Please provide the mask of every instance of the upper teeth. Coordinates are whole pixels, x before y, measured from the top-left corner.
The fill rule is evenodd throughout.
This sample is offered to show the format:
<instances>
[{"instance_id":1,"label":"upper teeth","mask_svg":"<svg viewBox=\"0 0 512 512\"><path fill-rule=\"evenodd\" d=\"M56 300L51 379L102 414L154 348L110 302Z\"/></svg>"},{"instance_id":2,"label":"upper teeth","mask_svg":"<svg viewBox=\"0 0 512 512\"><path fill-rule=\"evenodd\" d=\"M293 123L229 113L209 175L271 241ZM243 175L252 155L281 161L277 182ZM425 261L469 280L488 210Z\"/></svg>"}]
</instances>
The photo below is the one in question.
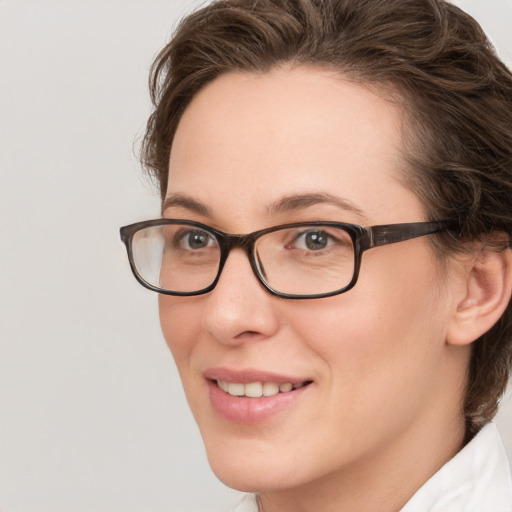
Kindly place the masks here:
<instances>
[{"instance_id":1,"label":"upper teeth","mask_svg":"<svg viewBox=\"0 0 512 512\"><path fill-rule=\"evenodd\" d=\"M244 384L242 383L234 383L218 380L217 381L218 386L224 391L234 396L258 397L275 395L281 392L288 392L293 389L297 389L303 386L303 383L298 384L286 383L279 384L272 382L256 382Z\"/></svg>"}]
</instances>

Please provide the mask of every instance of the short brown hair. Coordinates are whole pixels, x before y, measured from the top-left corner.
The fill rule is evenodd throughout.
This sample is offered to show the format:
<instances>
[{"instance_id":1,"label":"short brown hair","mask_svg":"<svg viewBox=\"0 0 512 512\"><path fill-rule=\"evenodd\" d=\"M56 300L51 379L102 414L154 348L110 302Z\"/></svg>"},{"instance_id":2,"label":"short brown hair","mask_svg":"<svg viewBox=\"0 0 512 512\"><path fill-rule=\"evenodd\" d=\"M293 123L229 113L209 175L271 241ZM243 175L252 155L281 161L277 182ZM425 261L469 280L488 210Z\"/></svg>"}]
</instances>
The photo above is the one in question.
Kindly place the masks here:
<instances>
[{"instance_id":1,"label":"short brown hair","mask_svg":"<svg viewBox=\"0 0 512 512\"><path fill-rule=\"evenodd\" d=\"M460 249L462 243L496 233L505 234L503 244L496 250L506 250L512 236L512 74L498 58L478 23L460 9L443 0L219 0L184 18L171 40L160 53L153 64L150 82L151 97L155 108L148 122L141 153L143 165L157 179L163 198L167 187L169 158L175 131L185 108L200 89L220 75L230 71L262 73L281 65L303 65L328 68L359 82L390 87L404 100L404 140L408 183L422 201L431 220L446 218L456 220L459 226L457 232L437 238L445 252ZM512 365L512 306L509 302L506 312L494 327L473 344L464 409L469 436L473 434L496 414L499 399L505 390Z\"/></svg>"}]
</instances>

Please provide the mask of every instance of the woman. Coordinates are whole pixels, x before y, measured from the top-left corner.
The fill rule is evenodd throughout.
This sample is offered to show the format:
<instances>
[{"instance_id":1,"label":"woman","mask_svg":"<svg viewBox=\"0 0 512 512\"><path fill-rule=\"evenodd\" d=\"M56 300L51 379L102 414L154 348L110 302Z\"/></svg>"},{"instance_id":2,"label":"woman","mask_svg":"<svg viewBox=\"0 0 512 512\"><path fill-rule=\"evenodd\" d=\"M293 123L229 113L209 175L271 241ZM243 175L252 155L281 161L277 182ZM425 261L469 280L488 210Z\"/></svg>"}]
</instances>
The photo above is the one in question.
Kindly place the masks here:
<instances>
[{"instance_id":1,"label":"woman","mask_svg":"<svg viewBox=\"0 0 512 512\"><path fill-rule=\"evenodd\" d=\"M162 329L177 364L190 407L199 426L213 471L228 486L251 493L237 511L512 511L512 485L503 446L491 421L507 382L512 360L512 213L512 75L498 59L477 23L457 8L441 0L228 0L213 3L185 19L154 63L151 88L155 109L148 124L143 151L144 163L157 178L162 193L162 219L122 228L134 274L142 284L158 292Z\"/></svg>"}]
</instances>

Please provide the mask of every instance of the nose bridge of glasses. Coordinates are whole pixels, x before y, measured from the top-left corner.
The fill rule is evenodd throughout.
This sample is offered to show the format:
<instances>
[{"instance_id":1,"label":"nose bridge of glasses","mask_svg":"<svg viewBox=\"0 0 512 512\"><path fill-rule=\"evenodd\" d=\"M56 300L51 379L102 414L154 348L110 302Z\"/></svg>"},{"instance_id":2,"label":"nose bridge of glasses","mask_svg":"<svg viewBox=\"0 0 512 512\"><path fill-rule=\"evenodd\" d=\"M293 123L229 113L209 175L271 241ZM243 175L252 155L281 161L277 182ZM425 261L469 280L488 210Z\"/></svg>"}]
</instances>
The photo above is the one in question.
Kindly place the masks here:
<instances>
[{"instance_id":1,"label":"nose bridge of glasses","mask_svg":"<svg viewBox=\"0 0 512 512\"><path fill-rule=\"evenodd\" d=\"M254 245L257 239L262 235L258 232L242 235L236 235L226 234L220 239L221 257L219 272L221 272L232 249L239 248L245 252L249 260L250 265L257 278L261 281L260 273L265 274L261 262L256 263L254 252Z\"/></svg>"},{"instance_id":2,"label":"nose bridge of glasses","mask_svg":"<svg viewBox=\"0 0 512 512\"><path fill-rule=\"evenodd\" d=\"M253 272L260 282L261 278L259 274L258 267L255 262L253 252L254 243L257 238L257 233L253 233L245 235L235 235L223 233L221 237L217 237L221 251L221 257L219 263L219 270L217 280L223 270L232 249L239 248L244 252L245 252Z\"/></svg>"},{"instance_id":3,"label":"nose bridge of glasses","mask_svg":"<svg viewBox=\"0 0 512 512\"><path fill-rule=\"evenodd\" d=\"M226 256L230 253L232 249L237 248L241 248L249 257L253 242L254 238L253 238L252 234L246 235L236 235L226 234L221 240L221 247Z\"/></svg>"}]
</instances>

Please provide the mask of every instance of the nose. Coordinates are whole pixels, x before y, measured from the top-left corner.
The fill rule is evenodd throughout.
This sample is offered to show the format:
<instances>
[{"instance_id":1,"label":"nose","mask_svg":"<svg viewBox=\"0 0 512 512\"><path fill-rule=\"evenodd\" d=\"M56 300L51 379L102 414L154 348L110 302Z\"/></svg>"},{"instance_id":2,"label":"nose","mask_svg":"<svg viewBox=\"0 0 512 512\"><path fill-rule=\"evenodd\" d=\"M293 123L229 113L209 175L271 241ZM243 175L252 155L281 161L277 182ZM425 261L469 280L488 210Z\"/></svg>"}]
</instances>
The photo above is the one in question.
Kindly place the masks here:
<instances>
[{"instance_id":1,"label":"nose","mask_svg":"<svg viewBox=\"0 0 512 512\"><path fill-rule=\"evenodd\" d=\"M240 248L234 248L229 254L216 287L209 294L203 320L205 329L220 343L235 345L250 340L262 340L270 337L276 333L279 327L275 304L278 299L266 291L253 273L246 252Z\"/></svg>"}]
</instances>

